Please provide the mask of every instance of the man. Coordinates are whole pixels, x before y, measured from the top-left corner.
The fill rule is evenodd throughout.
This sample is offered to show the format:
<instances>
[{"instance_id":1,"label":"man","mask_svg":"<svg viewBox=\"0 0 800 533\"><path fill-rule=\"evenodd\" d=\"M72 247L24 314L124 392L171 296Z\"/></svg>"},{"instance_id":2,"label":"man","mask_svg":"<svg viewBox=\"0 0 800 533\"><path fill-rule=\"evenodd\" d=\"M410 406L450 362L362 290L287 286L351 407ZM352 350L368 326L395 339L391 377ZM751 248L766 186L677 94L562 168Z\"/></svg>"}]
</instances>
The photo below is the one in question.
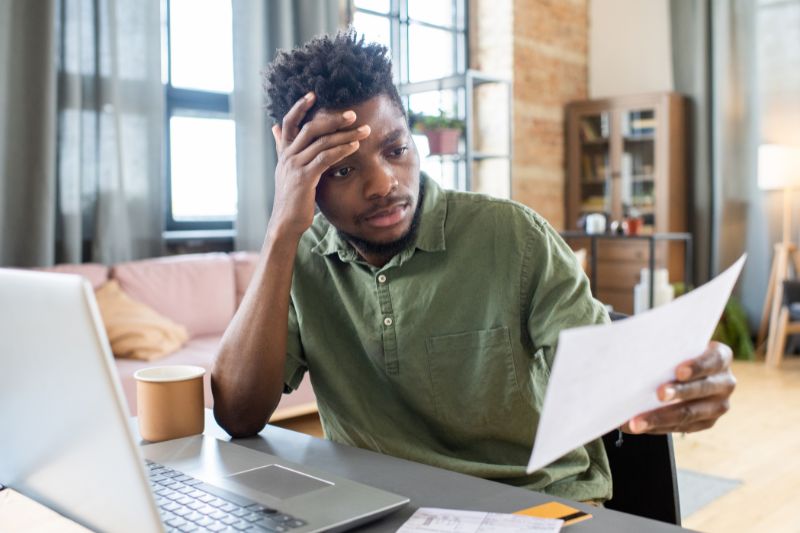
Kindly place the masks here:
<instances>
[{"instance_id":1,"label":"man","mask_svg":"<svg viewBox=\"0 0 800 533\"><path fill-rule=\"evenodd\" d=\"M595 441L570 453L532 476L525 472L560 329L608 321L604 307L591 296L588 283L567 246L545 220L523 205L475 194L443 190L419 172L419 158L383 47L358 40L353 32L313 40L301 48L279 54L268 71L267 88L279 161L275 173L275 201L260 259L246 295L224 337L212 375L216 421L234 437L253 435L262 429L284 393L296 388L307 370L310 374L326 436L332 440L578 500L605 500L611 496L610 472L601 440ZM726 409L735 381L729 369L731 351L723 345L711 344L706 353L677 367L676 380L658 389L663 401L680 401L634 419L623 429L634 432L694 431L710 427Z\"/></svg>"}]
</instances>

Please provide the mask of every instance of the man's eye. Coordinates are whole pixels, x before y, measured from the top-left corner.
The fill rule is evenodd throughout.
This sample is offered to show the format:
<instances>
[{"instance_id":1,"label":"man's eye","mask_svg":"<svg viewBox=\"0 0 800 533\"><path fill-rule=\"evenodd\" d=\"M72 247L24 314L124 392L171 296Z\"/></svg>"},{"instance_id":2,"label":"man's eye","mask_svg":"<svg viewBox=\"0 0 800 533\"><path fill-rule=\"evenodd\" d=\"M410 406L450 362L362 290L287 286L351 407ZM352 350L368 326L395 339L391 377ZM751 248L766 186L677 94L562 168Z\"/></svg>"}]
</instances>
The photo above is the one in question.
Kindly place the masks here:
<instances>
[{"instance_id":1,"label":"man's eye","mask_svg":"<svg viewBox=\"0 0 800 533\"><path fill-rule=\"evenodd\" d=\"M332 171L329 175L332 177L336 177L340 178L348 176L353 169L352 167L342 167Z\"/></svg>"},{"instance_id":2,"label":"man's eye","mask_svg":"<svg viewBox=\"0 0 800 533\"><path fill-rule=\"evenodd\" d=\"M407 146L403 146L394 149L390 152L392 156L397 157L399 157L403 155L407 152L408 148Z\"/></svg>"}]
</instances>

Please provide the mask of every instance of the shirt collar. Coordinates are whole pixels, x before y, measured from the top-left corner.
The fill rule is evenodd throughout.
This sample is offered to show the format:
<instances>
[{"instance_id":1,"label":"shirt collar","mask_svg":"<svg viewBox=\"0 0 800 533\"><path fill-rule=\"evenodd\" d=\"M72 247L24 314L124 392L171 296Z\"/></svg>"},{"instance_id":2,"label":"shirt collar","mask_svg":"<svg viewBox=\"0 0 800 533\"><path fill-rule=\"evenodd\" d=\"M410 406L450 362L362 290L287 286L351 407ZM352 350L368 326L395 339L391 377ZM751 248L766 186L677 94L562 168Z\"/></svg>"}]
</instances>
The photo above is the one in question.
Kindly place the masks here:
<instances>
[{"instance_id":1,"label":"shirt collar","mask_svg":"<svg viewBox=\"0 0 800 533\"><path fill-rule=\"evenodd\" d=\"M426 252L445 251L445 225L447 210L447 204L444 192L435 181L424 173L420 173L420 179L424 181L424 195L418 232L415 247ZM356 261L359 255L350 244L340 236L335 227L326 220L327 230L311 251L323 256L337 253L342 261Z\"/></svg>"},{"instance_id":2,"label":"shirt collar","mask_svg":"<svg viewBox=\"0 0 800 533\"><path fill-rule=\"evenodd\" d=\"M445 224L447 212L447 202L444 192L436 182L425 174L421 172L421 177L424 181L425 194L423 199L422 212L416 242L416 247L423 251L432 252L445 250Z\"/></svg>"}]
</instances>

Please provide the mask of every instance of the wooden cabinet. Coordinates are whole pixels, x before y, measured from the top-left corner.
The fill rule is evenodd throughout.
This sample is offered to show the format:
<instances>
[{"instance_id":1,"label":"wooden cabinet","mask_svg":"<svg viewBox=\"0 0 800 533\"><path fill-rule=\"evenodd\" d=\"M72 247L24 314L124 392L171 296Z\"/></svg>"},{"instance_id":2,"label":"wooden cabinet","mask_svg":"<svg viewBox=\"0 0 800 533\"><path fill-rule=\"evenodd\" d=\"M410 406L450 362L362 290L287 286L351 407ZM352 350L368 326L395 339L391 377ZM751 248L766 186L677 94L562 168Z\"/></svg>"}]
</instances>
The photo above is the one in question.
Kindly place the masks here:
<instances>
[{"instance_id":1,"label":"wooden cabinet","mask_svg":"<svg viewBox=\"0 0 800 533\"><path fill-rule=\"evenodd\" d=\"M609 222L620 221L629 216L638 216L644 221L640 234L686 232L688 225L686 138L687 132L685 98L675 93L655 94L612 98L571 103L567 107L567 137L566 230L578 230L580 218L589 213L605 213ZM623 313L633 313L633 287L638 282L640 270L648 266L648 244L640 240L598 240L597 258L596 297ZM684 277L685 250L683 242L659 242L656 246L656 267L669 269L671 282L682 281ZM586 239L572 238L567 240L574 249L585 248L591 253Z\"/></svg>"}]
</instances>

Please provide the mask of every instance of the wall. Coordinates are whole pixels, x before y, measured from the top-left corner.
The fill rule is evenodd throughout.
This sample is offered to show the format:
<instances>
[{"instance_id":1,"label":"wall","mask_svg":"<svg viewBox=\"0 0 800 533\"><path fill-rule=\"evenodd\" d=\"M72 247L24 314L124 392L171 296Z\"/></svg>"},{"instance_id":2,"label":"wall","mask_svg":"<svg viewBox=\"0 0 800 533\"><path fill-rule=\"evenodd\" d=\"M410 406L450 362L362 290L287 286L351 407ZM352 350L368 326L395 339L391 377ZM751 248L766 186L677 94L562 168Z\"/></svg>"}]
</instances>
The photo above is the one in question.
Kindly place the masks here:
<instances>
[{"instance_id":1,"label":"wall","mask_svg":"<svg viewBox=\"0 0 800 533\"><path fill-rule=\"evenodd\" d=\"M591 0L589 11L589 96L593 98L674 90L673 78L669 0Z\"/></svg>"},{"instance_id":2,"label":"wall","mask_svg":"<svg viewBox=\"0 0 800 533\"><path fill-rule=\"evenodd\" d=\"M546 218L558 229L564 229L564 196L565 182L564 141L564 107L567 102L587 98L588 76L587 64L588 42L588 0L514 0L513 11L514 128L513 139L514 152L512 198L532 207Z\"/></svg>"},{"instance_id":3,"label":"wall","mask_svg":"<svg viewBox=\"0 0 800 533\"><path fill-rule=\"evenodd\" d=\"M471 0L471 68L513 79L512 167L511 198L533 208L546 218L558 229L564 229L564 195L565 181L564 140L564 107L567 102L587 98L588 0ZM502 146L508 127L504 117L503 88L486 87L476 95L477 143L480 150L492 151L495 146ZM502 162L485 162L477 169L474 189L498 195L509 172Z\"/></svg>"},{"instance_id":4,"label":"wall","mask_svg":"<svg viewBox=\"0 0 800 533\"><path fill-rule=\"evenodd\" d=\"M564 105L570 101L602 96L668 90L672 89L672 73L668 0L471 0L471 68L513 79L513 151L511 197L535 209L559 229L564 229L565 150ZM476 98L477 144L481 150L489 151L502 138L504 109L498 89L486 88ZM474 190L503 196L502 189L507 170L497 163L484 163L475 171Z\"/></svg>"}]
</instances>

